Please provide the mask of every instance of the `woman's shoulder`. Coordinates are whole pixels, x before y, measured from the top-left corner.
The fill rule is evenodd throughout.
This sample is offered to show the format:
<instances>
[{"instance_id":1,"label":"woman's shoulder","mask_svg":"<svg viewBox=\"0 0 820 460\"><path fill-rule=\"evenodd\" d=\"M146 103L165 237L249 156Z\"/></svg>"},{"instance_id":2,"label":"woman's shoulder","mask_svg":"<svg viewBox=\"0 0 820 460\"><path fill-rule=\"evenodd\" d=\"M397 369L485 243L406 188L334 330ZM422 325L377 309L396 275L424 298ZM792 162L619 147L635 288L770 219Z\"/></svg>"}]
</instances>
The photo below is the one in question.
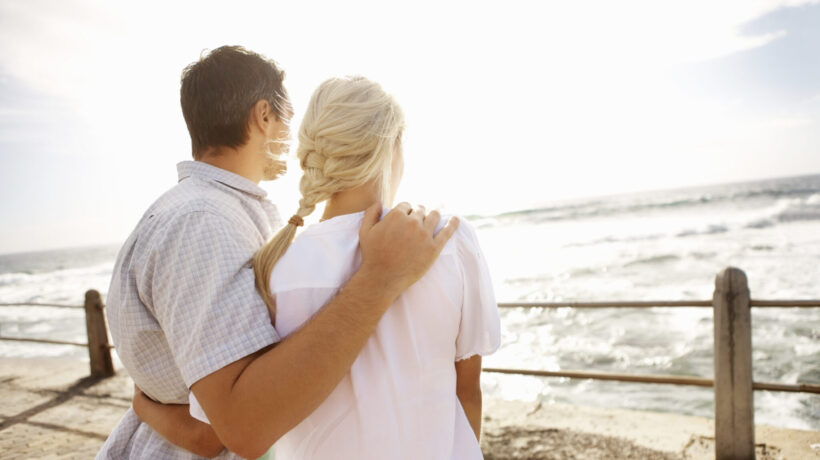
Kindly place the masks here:
<instances>
[{"instance_id":1,"label":"woman's shoulder","mask_svg":"<svg viewBox=\"0 0 820 460\"><path fill-rule=\"evenodd\" d=\"M321 231L315 232L309 228L297 236L277 263L271 275L271 287L273 292L302 288L323 288L341 286L350 275L358 246L358 230Z\"/></svg>"},{"instance_id":2,"label":"woman's shoulder","mask_svg":"<svg viewBox=\"0 0 820 460\"><path fill-rule=\"evenodd\" d=\"M442 214L441 219L436 229L436 234L448 223L450 219L456 218L459 220L459 224L455 232L444 248L442 252L457 251L460 249L478 249L478 241L474 225L462 217L456 214Z\"/></svg>"}]
</instances>

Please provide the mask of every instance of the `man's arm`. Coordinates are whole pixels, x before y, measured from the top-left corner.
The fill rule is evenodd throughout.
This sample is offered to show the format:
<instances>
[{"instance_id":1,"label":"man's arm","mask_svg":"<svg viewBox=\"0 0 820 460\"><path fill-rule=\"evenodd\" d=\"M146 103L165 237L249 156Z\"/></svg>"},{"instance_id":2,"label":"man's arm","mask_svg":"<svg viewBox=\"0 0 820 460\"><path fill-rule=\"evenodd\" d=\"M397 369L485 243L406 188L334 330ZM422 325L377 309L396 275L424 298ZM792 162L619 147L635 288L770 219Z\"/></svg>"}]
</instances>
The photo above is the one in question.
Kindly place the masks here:
<instances>
[{"instance_id":1,"label":"man's arm","mask_svg":"<svg viewBox=\"0 0 820 460\"><path fill-rule=\"evenodd\" d=\"M455 365L457 377L456 393L477 439L480 441L482 414L482 396L480 384L480 378L482 366L482 359L480 355L475 356L462 360L456 361Z\"/></svg>"},{"instance_id":2,"label":"man's arm","mask_svg":"<svg viewBox=\"0 0 820 460\"><path fill-rule=\"evenodd\" d=\"M425 217L424 210L413 210L407 203L400 203L379 222L381 204L372 205L366 212L360 231L362 265L336 297L299 330L264 353L246 357L232 363L194 383L191 388L205 411L217 435L230 450L245 457L255 458L265 453L274 442L300 422L321 404L348 371L389 305L408 287L416 281L428 270L458 226L458 221L453 219L440 231L434 235L440 216L435 210Z\"/></svg>"},{"instance_id":3,"label":"man's arm","mask_svg":"<svg viewBox=\"0 0 820 460\"><path fill-rule=\"evenodd\" d=\"M193 418L189 412L189 406L185 404L160 404L150 399L135 385L132 406L140 420L145 423L170 442L199 456L209 458L217 457L225 448L211 426Z\"/></svg>"}]
</instances>

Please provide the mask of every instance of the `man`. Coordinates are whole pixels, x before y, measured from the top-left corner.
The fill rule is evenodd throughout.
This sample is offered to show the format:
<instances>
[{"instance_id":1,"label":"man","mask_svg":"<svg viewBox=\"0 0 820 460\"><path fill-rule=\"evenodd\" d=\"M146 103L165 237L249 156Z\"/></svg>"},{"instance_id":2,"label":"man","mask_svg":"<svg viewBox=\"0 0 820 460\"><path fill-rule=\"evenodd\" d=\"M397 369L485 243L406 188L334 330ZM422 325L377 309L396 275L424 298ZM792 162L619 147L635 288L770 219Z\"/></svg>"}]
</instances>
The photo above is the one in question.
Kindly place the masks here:
<instances>
[{"instance_id":1,"label":"man","mask_svg":"<svg viewBox=\"0 0 820 460\"><path fill-rule=\"evenodd\" d=\"M187 403L189 389L193 391L207 414L214 431L231 452L223 451L219 457L259 457L281 436L310 414L326 397L347 372L388 306L429 268L459 223L454 219L434 236L440 216L402 203L380 220L379 205L367 210L360 232L362 265L336 297L300 330L281 342L272 326L264 301L257 294L249 262L253 254L280 224L277 212L257 183L280 175L283 166L276 159L289 135L290 105L282 83L284 73L272 61L240 47L220 47L184 70L182 79L181 104L191 138L194 161L178 164L180 182L151 205L118 255L108 296L108 318L120 358L137 385L151 398L162 403ZM196 458L193 454L172 445L143 423L129 410L106 442L97 458Z\"/></svg>"}]
</instances>

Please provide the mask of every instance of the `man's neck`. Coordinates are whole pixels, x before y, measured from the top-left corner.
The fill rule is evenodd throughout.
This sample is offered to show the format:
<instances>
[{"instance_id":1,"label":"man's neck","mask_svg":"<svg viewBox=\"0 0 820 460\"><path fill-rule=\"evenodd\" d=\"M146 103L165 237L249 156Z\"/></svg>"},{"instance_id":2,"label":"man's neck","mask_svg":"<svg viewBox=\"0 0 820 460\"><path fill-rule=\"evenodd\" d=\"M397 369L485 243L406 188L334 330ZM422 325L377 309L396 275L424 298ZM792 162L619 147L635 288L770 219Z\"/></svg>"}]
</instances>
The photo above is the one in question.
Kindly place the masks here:
<instances>
[{"instance_id":1,"label":"man's neck","mask_svg":"<svg viewBox=\"0 0 820 460\"><path fill-rule=\"evenodd\" d=\"M246 178L258 185L263 176L263 172L258 164L251 160L255 157L242 148L218 147L220 148L214 148L202 154L198 160L197 160L228 171Z\"/></svg>"}]
</instances>

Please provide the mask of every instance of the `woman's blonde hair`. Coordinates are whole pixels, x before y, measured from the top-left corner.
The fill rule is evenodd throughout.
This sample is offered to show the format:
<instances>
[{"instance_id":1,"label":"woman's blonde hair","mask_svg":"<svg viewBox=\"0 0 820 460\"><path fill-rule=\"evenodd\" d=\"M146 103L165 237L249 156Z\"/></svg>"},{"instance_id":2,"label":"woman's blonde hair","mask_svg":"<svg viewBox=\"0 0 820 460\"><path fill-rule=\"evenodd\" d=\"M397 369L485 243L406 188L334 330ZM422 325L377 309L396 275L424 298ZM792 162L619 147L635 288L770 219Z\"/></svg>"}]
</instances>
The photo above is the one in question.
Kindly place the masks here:
<instances>
[{"instance_id":1,"label":"woman's blonde hair","mask_svg":"<svg viewBox=\"0 0 820 460\"><path fill-rule=\"evenodd\" d=\"M303 173L300 183L301 198L295 215L303 218L313 212L317 204L329 199L335 193L366 184L373 180L380 186L384 200L388 195L393 152L404 128L404 115L396 100L376 83L360 76L327 79L314 91L299 130L297 154ZM270 278L276 263L286 251L295 237L297 224L289 222L253 256L256 286L271 312L276 313L270 290Z\"/></svg>"}]
</instances>

